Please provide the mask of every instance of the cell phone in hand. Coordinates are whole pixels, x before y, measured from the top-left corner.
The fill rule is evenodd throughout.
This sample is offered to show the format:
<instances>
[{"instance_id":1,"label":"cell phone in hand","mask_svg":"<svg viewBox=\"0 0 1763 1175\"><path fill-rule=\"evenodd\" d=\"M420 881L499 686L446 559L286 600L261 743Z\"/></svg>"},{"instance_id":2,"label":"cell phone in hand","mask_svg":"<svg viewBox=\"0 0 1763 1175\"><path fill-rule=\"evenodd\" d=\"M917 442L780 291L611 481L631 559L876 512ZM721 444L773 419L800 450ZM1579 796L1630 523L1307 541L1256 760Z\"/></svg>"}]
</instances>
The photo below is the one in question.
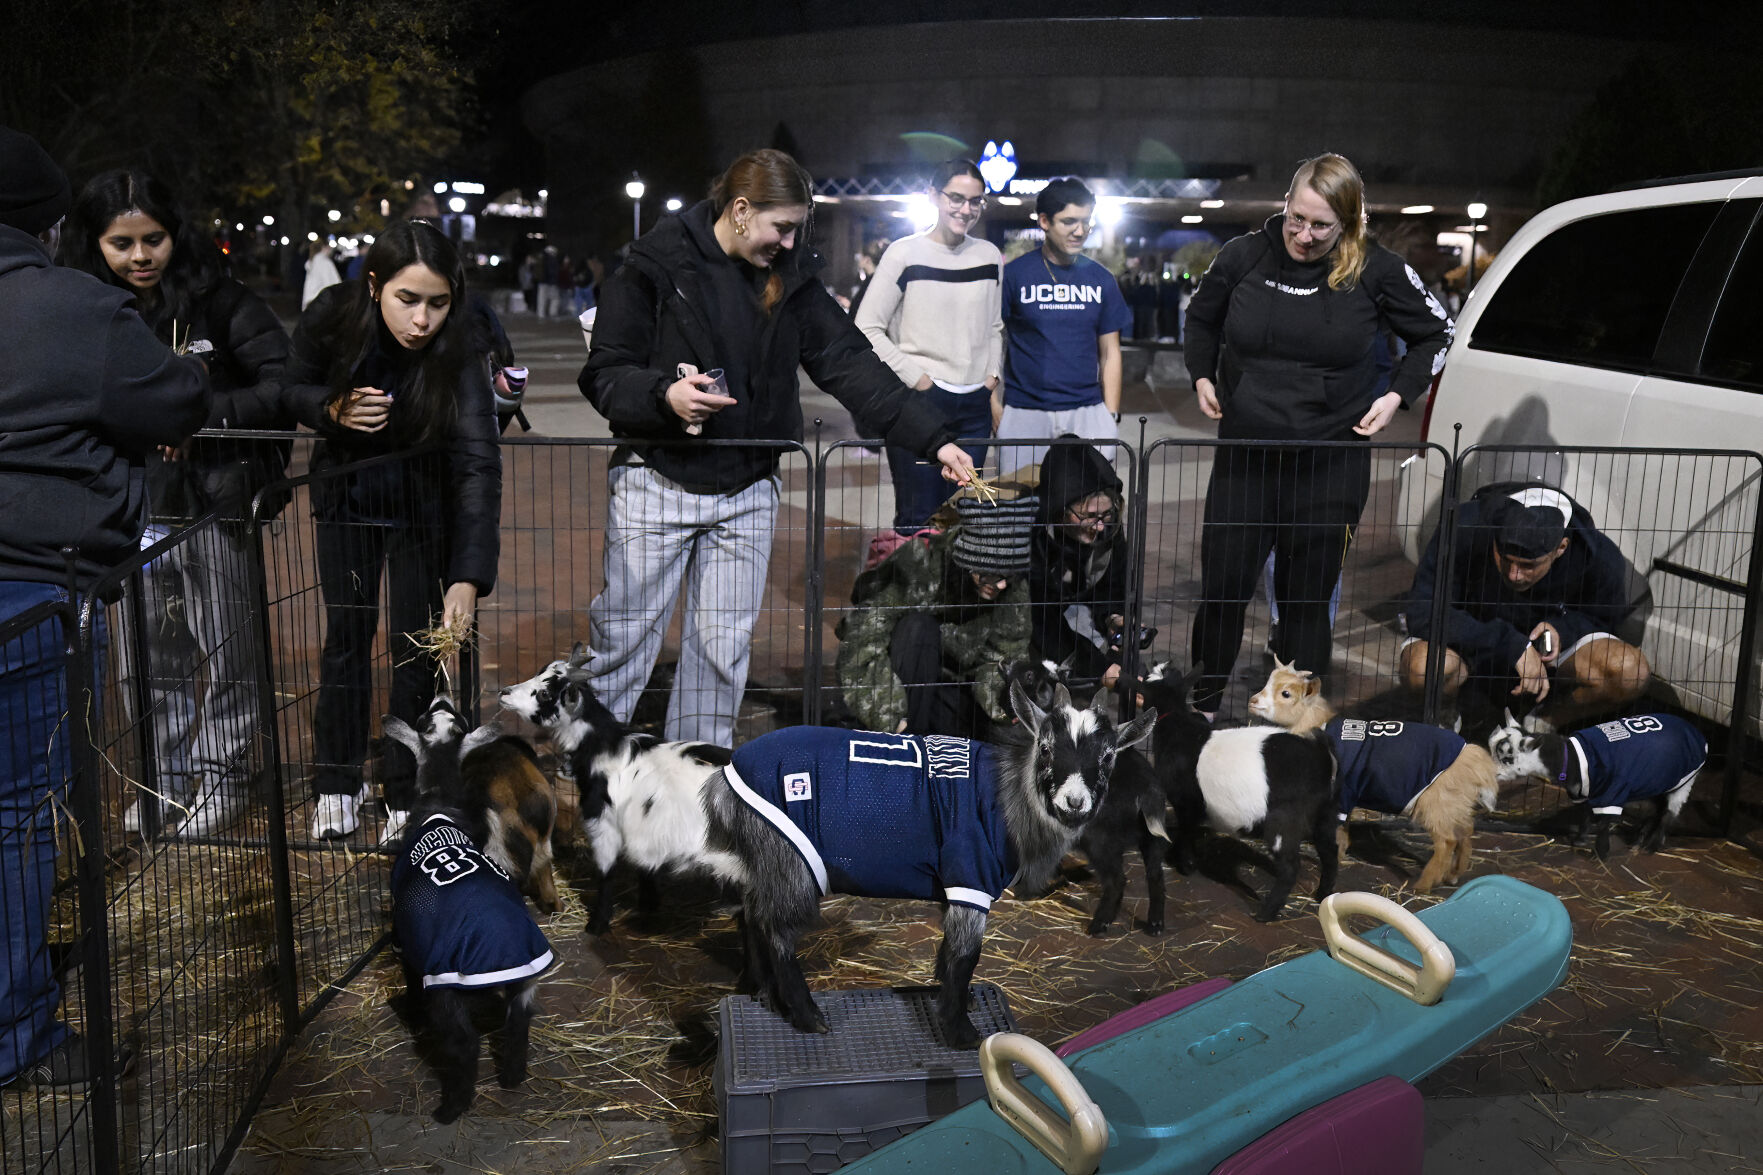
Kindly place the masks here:
<instances>
[{"instance_id":1,"label":"cell phone in hand","mask_svg":"<svg viewBox=\"0 0 1763 1175\"><path fill-rule=\"evenodd\" d=\"M1552 630L1546 629L1531 640L1532 647L1543 657L1548 657L1554 654L1554 634Z\"/></svg>"},{"instance_id":2,"label":"cell phone in hand","mask_svg":"<svg viewBox=\"0 0 1763 1175\"><path fill-rule=\"evenodd\" d=\"M687 363L679 363L676 368L676 377L682 379L688 376L700 374L695 365ZM686 423L685 432L689 435L696 436L702 433L702 423Z\"/></svg>"}]
</instances>

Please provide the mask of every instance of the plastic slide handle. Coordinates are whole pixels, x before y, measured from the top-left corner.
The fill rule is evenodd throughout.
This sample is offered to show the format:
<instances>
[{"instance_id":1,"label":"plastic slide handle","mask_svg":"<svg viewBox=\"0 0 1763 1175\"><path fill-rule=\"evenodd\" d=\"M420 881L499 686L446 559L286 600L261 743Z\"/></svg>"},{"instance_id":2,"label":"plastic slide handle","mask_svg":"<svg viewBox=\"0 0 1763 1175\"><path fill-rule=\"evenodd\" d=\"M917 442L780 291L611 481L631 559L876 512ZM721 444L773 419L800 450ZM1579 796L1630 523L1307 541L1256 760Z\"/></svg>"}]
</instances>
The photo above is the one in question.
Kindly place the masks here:
<instances>
[{"instance_id":1,"label":"plastic slide handle","mask_svg":"<svg viewBox=\"0 0 1763 1175\"><path fill-rule=\"evenodd\" d=\"M1393 901L1367 892L1344 892L1331 895L1322 902L1319 914L1329 954L1338 962L1426 1007L1439 1002L1455 974L1455 961L1448 946L1412 913ZM1403 935L1418 951L1424 963L1418 968L1355 935L1344 926L1343 919L1354 914L1369 916L1389 925Z\"/></svg>"},{"instance_id":2,"label":"plastic slide handle","mask_svg":"<svg viewBox=\"0 0 1763 1175\"><path fill-rule=\"evenodd\" d=\"M980 1061L990 1104L994 1112L1068 1175L1093 1175L1108 1144L1108 1129L1102 1110L1090 1099L1080 1082L1052 1051L1031 1037L1016 1033L998 1033L986 1038L980 1046ZM1069 1118L1063 1118L1021 1084L1012 1070L1012 1062L1021 1063L1047 1084L1059 1099Z\"/></svg>"}]
</instances>

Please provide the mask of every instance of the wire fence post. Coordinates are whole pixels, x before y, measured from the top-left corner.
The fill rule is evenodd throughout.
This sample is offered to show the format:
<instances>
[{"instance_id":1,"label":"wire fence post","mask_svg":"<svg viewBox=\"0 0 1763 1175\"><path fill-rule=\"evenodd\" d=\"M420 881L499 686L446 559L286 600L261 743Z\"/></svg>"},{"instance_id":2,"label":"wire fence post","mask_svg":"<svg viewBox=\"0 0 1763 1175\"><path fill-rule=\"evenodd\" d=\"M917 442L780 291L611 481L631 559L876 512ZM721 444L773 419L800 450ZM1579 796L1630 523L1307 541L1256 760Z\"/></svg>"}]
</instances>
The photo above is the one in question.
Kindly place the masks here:
<instances>
[{"instance_id":1,"label":"wire fence post","mask_svg":"<svg viewBox=\"0 0 1763 1175\"><path fill-rule=\"evenodd\" d=\"M1763 607L1763 523L1763 478L1760 482L1747 570L1743 617L1737 653L1737 664L1729 717L1726 774L1717 817L1717 826L1722 836L1732 838L1747 745L1754 677L1759 607Z\"/></svg>"}]
</instances>

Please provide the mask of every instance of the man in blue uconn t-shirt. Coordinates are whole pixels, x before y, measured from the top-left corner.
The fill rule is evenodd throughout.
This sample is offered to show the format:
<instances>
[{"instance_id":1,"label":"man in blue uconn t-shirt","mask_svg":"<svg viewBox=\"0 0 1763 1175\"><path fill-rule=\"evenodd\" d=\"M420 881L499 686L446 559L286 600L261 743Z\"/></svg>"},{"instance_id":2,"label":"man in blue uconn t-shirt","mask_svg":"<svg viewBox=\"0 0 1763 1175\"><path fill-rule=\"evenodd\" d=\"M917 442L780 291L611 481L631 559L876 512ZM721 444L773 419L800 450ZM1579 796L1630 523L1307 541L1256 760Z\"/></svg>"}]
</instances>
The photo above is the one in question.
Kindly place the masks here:
<instances>
[{"instance_id":1,"label":"man in blue uconn t-shirt","mask_svg":"<svg viewBox=\"0 0 1763 1175\"><path fill-rule=\"evenodd\" d=\"M994 408L999 438L1052 438L1069 433L1091 440L1117 437L1122 380L1121 333L1131 323L1131 313L1112 273L1082 253L1097 198L1078 178L1064 177L1050 181L1037 197L1037 219L1045 237L1041 247L1004 266L1004 324L1008 341L1004 377ZM1040 462L1045 445L1012 447L1000 457L1000 468L1009 469Z\"/></svg>"}]
</instances>

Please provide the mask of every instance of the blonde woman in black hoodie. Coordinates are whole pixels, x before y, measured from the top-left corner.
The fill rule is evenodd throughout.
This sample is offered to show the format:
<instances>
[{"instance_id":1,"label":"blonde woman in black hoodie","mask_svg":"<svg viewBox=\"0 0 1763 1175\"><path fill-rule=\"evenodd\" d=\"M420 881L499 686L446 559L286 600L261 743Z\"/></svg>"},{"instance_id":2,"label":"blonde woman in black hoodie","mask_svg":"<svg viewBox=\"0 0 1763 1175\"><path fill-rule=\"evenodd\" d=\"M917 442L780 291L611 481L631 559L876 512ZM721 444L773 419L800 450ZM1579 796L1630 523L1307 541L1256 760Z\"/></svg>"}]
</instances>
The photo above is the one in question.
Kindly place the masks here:
<instances>
[{"instance_id":1,"label":"blonde woman in black hoodie","mask_svg":"<svg viewBox=\"0 0 1763 1175\"><path fill-rule=\"evenodd\" d=\"M1202 412L1220 422L1220 440L1331 442L1369 439L1386 427L1398 407L1418 400L1442 364L1453 331L1449 318L1409 265L1367 238L1363 181L1350 161L1326 153L1300 165L1288 190L1285 210L1256 231L1224 245L1188 305L1185 357ZM1276 553L1274 589L1282 611L1277 653L1320 675L1328 671L1331 646L1329 599L1369 491L1370 453L1365 447L1219 447L1206 499L1202 544L1202 597L1192 630L1191 659L1208 670L1192 697L1202 712L1215 712L1240 649L1246 607L1270 550ZM1385 325L1409 344L1384 394L1378 395L1374 348Z\"/></svg>"}]
</instances>

